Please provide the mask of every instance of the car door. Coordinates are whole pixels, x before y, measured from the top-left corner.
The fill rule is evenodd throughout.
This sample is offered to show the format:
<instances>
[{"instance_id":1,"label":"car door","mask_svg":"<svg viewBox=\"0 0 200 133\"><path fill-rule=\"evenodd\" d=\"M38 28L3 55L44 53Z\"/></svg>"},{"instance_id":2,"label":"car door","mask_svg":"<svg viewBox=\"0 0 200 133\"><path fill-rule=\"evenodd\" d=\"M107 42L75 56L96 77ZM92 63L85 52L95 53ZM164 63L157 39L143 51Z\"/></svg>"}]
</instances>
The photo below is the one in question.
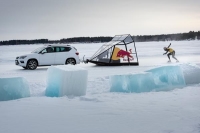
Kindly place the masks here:
<instances>
[{"instance_id":1,"label":"car door","mask_svg":"<svg viewBox=\"0 0 200 133\"><path fill-rule=\"evenodd\" d=\"M70 57L70 53L69 52L71 49L71 47L55 47L56 54L55 57L55 64L65 64L66 60L66 59Z\"/></svg>"},{"instance_id":2,"label":"car door","mask_svg":"<svg viewBox=\"0 0 200 133\"><path fill-rule=\"evenodd\" d=\"M55 56L54 47L48 47L46 48L40 52L39 63L39 65L54 65L55 63Z\"/></svg>"}]
</instances>

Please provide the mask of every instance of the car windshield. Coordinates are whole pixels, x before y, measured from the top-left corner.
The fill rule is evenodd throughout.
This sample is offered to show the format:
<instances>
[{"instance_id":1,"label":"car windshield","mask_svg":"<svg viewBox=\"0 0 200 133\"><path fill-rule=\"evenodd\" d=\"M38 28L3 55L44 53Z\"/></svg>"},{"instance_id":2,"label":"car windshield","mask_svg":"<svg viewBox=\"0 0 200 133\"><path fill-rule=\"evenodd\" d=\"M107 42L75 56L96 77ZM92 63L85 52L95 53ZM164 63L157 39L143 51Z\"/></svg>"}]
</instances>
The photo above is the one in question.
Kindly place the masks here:
<instances>
[{"instance_id":1,"label":"car windshield","mask_svg":"<svg viewBox=\"0 0 200 133\"><path fill-rule=\"evenodd\" d=\"M31 52L32 53L38 53L46 47L40 47Z\"/></svg>"}]
</instances>

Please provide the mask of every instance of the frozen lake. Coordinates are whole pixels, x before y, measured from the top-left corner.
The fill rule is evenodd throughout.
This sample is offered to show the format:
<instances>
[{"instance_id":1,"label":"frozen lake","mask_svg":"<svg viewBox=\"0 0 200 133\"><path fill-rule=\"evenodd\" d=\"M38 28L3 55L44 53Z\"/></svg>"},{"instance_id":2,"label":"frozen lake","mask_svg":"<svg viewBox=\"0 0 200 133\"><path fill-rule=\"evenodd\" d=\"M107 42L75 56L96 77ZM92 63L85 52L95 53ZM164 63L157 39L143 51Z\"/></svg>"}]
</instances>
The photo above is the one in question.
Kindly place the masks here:
<instances>
[{"instance_id":1,"label":"frozen lake","mask_svg":"<svg viewBox=\"0 0 200 133\"><path fill-rule=\"evenodd\" d=\"M139 60L139 66L97 66L91 63L87 64L82 63L77 65L88 70L88 82L86 96L78 97L69 97L51 98L43 96L46 88L46 77L48 66L44 67L39 67L35 70L25 70L18 66L16 66L14 61L17 56L29 53L42 45L27 45L5 46L0 46L0 78L5 77L15 77L19 76L27 79L30 85L31 97L10 101L0 102L0 132L5 133L9 133L13 132L18 133L24 132L35 133L35 132L40 133L46 132L51 133L59 132L60 133L80 133L78 132L86 133L90 132L101 133L109 133L113 132L118 133L124 132L129 133L137 132L138 133L153 133L157 132L162 133L200 133L200 84L196 84L179 89L165 92L131 93L113 93L109 92L110 87L109 82L109 76L117 74L123 74L143 72L143 71L160 66L182 64L195 64L200 66L200 41L174 41L170 42L136 42L136 46ZM95 43L85 44L70 44L77 48L81 58L85 55L86 57L90 57L98 50L102 43L93 44ZM166 55L163 55L164 52L163 47L167 46L172 43L171 47L176 51L176 56L180 62L178 64L173 58L171 63L167 63L168 59Z\"/></svg>"}]
</instances>

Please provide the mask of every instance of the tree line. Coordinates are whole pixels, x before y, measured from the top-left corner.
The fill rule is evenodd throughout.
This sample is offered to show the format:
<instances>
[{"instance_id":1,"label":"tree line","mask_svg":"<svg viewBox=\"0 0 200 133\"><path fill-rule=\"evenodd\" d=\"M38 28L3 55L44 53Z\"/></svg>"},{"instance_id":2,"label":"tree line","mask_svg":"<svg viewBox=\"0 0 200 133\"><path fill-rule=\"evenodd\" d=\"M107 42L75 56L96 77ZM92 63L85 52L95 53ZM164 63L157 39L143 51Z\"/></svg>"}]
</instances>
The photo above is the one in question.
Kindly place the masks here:
<instances>
[{"instance_id":1,"label":"tree line","mask_svg":"<svg viewBox=\"0 0 200 133\"><path fill-rule=\"evenodd\" d=\"M0 45L11 45L28 44L43 44L68 43L92 43L107 42L111 40L112 40L113 37L106 37L103 36L99 37L79 37L69 38L65 38L58 40L39 39L29 40L16 40L0 41ZM171 34L155 35L142 35L132 36L135 42L139 42L154 41L174 41L187 40L191 40L200 39L200 31L194 32L195 31L191 31L187 33L184 33Z\"/></svg>"},{"instance_id":2,"label":"tree line","mask_svg":"<svg viewBox=\"0 0 200 133\"><path fill-rule=\"evenodd\" d=\"M60 43L68 43L79 42L92 43L90 42L94 43L103 42L108 42L113 39L111 38L113 37L76 37L74 38L70 38L62 39L61 38Z\"/></svg>"},{"instance_id":3,"label":"tree line","mask_svg":"<svg viewBox=\"0 0 200 133\"><path fill-rule=\"evenodd\" d=\"M134 40L137 42L153 41L176 41L187 40L191 40L200 39L200 31L197 32L191 31L187 33L184 33L173 34L153 35L149 35L137 36L133 36Z\"/></svg>"},{"instance_id":4,"label":"tree line","mask_svg":"<svg viewBox=\"0 0 200 133\"><path fill-rule=\"evenodd\" d=\"M49 44L64 43L92 43L107 42L113 39L111 38L113 37L76 37L74 38L65 38L58 40L53 40L43 39L27 40L12 40L4 41L0 41L0 45L12 45L27 44Z\"/></svg>"}]
</instances>

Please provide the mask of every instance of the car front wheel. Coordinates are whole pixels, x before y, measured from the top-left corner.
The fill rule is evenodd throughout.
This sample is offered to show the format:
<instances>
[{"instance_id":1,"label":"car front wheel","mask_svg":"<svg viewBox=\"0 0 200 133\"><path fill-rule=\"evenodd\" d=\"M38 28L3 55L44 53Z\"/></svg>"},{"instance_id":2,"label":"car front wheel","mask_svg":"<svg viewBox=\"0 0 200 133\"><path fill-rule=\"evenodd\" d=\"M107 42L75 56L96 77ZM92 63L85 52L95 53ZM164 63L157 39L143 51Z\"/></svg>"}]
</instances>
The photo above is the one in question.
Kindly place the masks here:
<instances>
[{"instance_id":1,"label":"car front wheel","mask_svg":"<svg viewBox=\"0 0 200 133\"><path fill-rule=\"evenodd\" d=\"M28 69L33 70L37 68L37 61L35 60L29 60L27 66Z\"/></svg>"},{"instance_id":2,"label":"car front wheel","mask_svg":"<svg viewBox=\"0 0 200 133\"><path fill-rule=\"evenodd\" d=\"M70 64L75 65L76 63L75 59L71 58L67 59L65 64Z\"/></svg>"}]
</instances>

